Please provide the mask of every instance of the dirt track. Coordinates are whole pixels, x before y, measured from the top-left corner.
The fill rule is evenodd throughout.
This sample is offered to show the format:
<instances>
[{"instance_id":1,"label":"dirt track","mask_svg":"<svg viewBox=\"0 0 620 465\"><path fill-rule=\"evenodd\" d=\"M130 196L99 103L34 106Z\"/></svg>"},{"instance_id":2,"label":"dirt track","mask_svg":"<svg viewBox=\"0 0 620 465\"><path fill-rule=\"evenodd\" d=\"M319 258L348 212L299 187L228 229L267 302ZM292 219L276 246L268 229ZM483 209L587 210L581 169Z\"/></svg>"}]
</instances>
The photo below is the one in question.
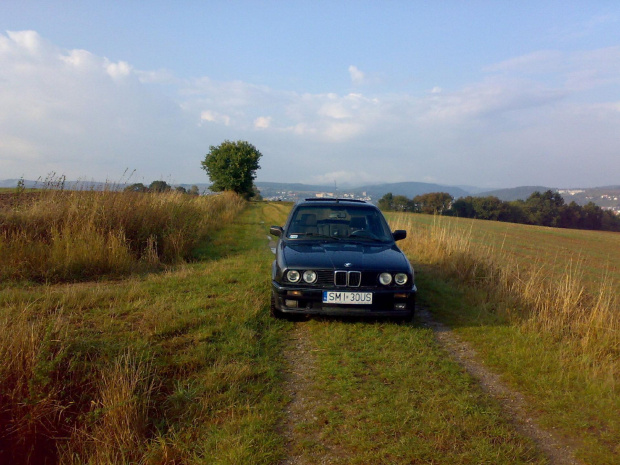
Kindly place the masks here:
<instances>
[{"instance_id":1,"label":"dirt track","mask_svg":"<svg viewBox=\"0 0 620 465\"><path fill-rule=\"evenodd\" d=\"M531 438L548 458L550 463L554 465L577 465L582 463L575 458L573 446L570 442L551 431L541 428L528 406L526 398L519 392L509 387L500 380L499 376L489 370L480 362L474 349L468 344L457 337L449 327L433 319L427 309L419 308L415 311L422 324L433 330L438 341L457 363L476 379L485 391L500 402L504 411L520 433Z\"/></svg>"},{"instance_id":2,"label":"dirt track","mask_svg":"<svg viewBox=\"0 0 620 465\"><path fill-rule=\"evenodd\" d=\"M509 387L500 380L499 376L492 372L480 362L474 349L456 336L449 327L433 319L427 309L417 308L416 318L421 325L432 329L439 344L449 353L451 357L479 382L481 387L501 404L503 410L518 431L534 441L552 465L578 465L582 463L575 458L573 444L551 431L540 427L525 398L521 393ZM288 445L289 455L280 465L330 464L339 451L326 450L309 458L301 453L295 426L310 419L317 407L313 393L314 349L303 323L299 323L294 329L286 351L288 368L286 378L286 390L291 400L286 412L287 419L283 427Z\"/></svg>"}]
</instances>

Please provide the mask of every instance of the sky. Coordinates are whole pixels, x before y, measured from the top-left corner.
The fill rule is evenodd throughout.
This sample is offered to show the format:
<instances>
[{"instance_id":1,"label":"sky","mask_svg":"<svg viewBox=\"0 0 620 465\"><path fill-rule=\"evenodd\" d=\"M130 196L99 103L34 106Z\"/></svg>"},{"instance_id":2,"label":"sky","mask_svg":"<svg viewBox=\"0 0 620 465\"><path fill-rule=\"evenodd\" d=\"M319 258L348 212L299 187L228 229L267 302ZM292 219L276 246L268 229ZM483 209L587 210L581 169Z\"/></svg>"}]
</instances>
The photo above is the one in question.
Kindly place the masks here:
<instances>
[{"instance_id":1,"label":"sky","mask_svg":"<svg viewBox=\"0 0 620 465\"><path fill-rule=\"evenodd\" d=\"M228 140L250 141L262 154L256 180L349 186L410 181L495 188L537 185L562 188L620 185L620 1L479 1L395 1L276 1L0 0L0 179L33 179L64 175L70 180L149 183L154 180L188 184L210 182L200 163L212 147Z\"/></svg>"}]
</instances>

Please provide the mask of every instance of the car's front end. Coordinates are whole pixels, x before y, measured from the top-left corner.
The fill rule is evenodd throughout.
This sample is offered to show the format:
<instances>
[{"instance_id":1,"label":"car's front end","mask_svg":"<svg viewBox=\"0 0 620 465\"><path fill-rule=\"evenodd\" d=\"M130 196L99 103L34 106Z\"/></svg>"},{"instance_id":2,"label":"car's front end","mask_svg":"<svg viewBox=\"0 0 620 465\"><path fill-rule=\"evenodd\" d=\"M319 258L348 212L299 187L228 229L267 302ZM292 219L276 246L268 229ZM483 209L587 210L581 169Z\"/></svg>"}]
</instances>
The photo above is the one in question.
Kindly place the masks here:
<instances>
[{"instance_id":1,"label":"car's front end","mask_svg":"<svg viewBox=\"0 0 620 465\"><path fill-rule=\"evenodd\" d=\"M387 272L365 272L341 270L299 270L300 273L314 273L318 275L320 281L313 285L297 285L293 283L272 281L272 286L275 310L285 314L334 315L407 318L412 316L414 310L416 290L415 284L407 285L364 285L365 281L378 282L381 275L394 274ZM335 285L339 281L344 282L348 279L361 282L361 286ZM284 274L288 274L291 270L286 270Z\"/></svg>"},{"instance_id":2,"label":"car's front end","mask_svg":"<svg viewBox=\"0 0 620 465\"><path fill-rule=\"evenodd\" d=\"M405 237L404 231L390 232L380 212L373 206L363 206L342 202L335 205L328 203L320 205L330 210L326 213L313 205L304 210L320 217L310 228L295 227L295 218L301 215L293 211L285 228L272 227L271 233L280 237L272 270L272 314L279 316L289 314L328 315L409 318L414 314L416 290L413 270L408 260L396 245L394 239ZM358 230L353 228L354 219L366 218ZM364 226L370 232L364 233Z\"/></svg>"}]
</instances>

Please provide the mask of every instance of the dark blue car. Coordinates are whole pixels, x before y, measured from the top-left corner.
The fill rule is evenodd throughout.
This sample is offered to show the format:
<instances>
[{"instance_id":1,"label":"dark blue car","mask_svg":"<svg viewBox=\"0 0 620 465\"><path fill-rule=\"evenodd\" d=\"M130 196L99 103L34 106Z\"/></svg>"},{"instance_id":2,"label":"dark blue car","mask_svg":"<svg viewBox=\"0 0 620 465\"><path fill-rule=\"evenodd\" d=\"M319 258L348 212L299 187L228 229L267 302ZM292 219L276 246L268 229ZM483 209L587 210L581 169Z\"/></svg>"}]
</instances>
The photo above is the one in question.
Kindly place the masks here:
<instances>
[{"instance_id":1,"label":"dark blue car","mask_svg":"<svg viewBox=\"0 0 620 465\"><path fill-rule=\"evenodd\" d=\"M272 226L269 232L279 238L276 249L276 258L272 267L272 285L271 314L276 317L293 314L386 317L409 319L414 315L416 289L413 268L395 242L406 237L406 230L391 231L384 217L377 207L366 202L346 199L313 199L304 200L294 206L284 227Z\"/></svg>"}]
</instances>

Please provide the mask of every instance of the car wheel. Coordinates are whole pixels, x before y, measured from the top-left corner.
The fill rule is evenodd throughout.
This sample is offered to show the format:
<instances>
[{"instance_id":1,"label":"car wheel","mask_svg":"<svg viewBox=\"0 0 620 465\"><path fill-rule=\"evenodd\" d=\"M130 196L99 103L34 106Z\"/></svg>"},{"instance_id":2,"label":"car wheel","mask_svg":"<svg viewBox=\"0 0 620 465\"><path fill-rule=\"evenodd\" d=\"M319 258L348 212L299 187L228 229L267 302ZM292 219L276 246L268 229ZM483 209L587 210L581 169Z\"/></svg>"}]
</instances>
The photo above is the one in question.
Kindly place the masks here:
<instances>
[{"instance_id":1,"label":"car wheel","mask_svg":"<svg viewBox=\"0 0 620 465\"><path fill-rule=\"evenodd\" d=\"M276 306L276 298L274 293L272 291L271 295L270 314L273 318L282 319L284 316L283 312L280 311Z\"/></svg>"},{"instance_id":2,"label":"car wheel","mask_svg":"<svg viewBox=\"0 0 620 465\"><path fill-rule=\"evenodd\" d=\"M413 322L415 314L415 310L411 310L407 316L401 317L397 319L397 322L401 324L407 324Z\"/></svg>"}]
</instances>

